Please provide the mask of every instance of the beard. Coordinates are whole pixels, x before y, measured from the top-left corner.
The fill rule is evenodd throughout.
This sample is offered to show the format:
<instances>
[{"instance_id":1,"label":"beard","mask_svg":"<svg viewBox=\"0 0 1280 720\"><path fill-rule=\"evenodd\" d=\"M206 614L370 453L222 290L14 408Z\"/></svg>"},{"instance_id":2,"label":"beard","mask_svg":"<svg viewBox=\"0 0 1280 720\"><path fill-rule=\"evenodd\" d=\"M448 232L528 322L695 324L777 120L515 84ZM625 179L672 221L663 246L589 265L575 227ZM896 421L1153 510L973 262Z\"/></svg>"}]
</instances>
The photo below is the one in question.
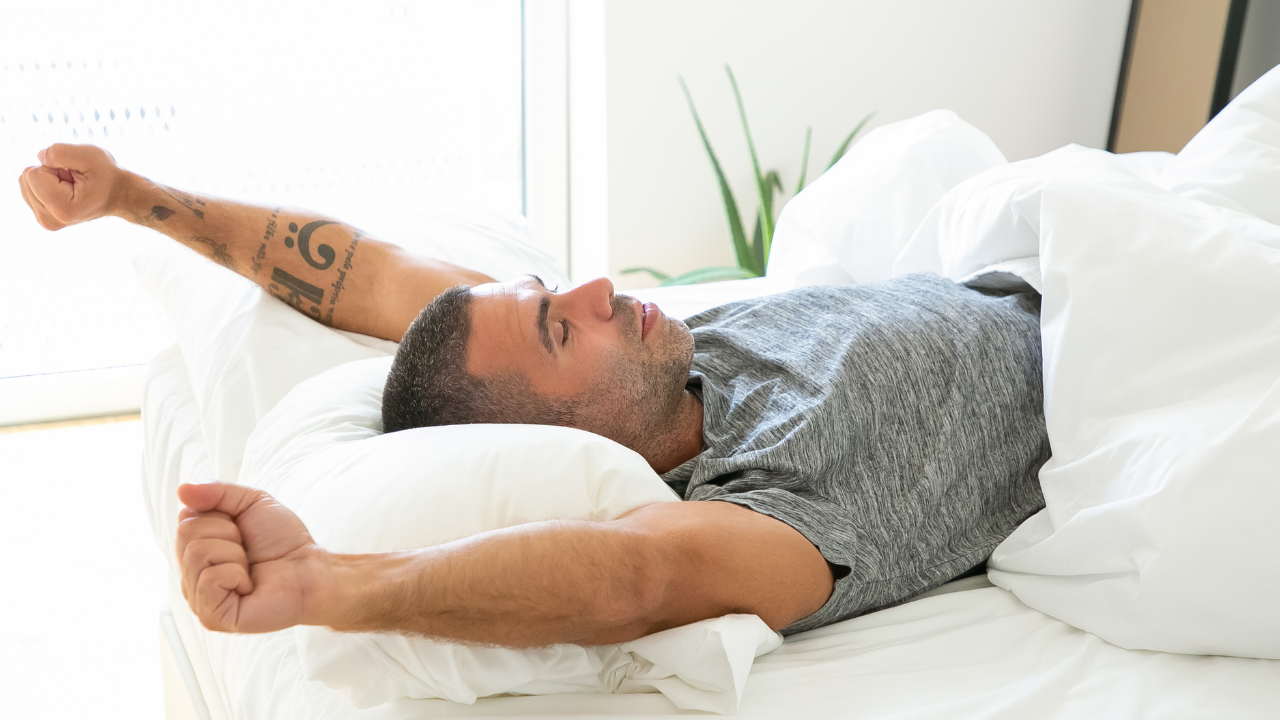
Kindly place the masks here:
<instances>
[{"instance_id":1,"label":"beard","mask_svg":"<svg viewBox=\"0 0 1280 720\"><path fill-rule=\"evenodd\" d=\"M640 325L633 308L634 299L627 296L615 296L612 301L614 314L620 324L620 334L629 342L610 351L602 372L586 391L583 418L586 429L606 437L646 456L661 447L676 428L693 357L694 341L688 327L681 321L664 315L662 331L652 344L642 342Z\"/></svg>"}]
</instances>

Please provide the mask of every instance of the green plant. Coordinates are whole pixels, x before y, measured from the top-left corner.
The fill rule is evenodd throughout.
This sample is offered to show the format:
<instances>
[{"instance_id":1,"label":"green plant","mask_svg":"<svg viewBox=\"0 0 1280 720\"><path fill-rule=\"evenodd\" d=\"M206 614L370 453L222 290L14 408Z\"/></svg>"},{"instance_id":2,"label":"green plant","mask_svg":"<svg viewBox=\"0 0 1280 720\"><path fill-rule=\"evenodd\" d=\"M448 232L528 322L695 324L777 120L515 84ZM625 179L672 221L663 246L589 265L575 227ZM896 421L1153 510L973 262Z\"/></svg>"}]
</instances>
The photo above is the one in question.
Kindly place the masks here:
<instances>
[{"instance_id":1,"label":"green plant","mask_svg":"<svg viewBox=\"0 0 1280 720\"><path fill-rule=\"evenodd\" d=\"M623 269L622 274L646 273L658 280L662 286L702 283L763 276L767 268L776 218L775 195L785 193L779 174L774 170L762 172L747 119L744 103L735 76L727 64L726 70L736 101L754 172L758 203L754 228L749 243L746 235L736 200L710 142L683 77L678 78L704 147L709 157L718 182L728 222L737 265L702 268L674 276L650 267L635 267ZM831 168L846 152L856 136L874 116L873 112L861 119L839 146L824 170ZM805 187L812 131L811 125L806 129L800 176L796 189L797 194Z\"/></svg>"}]
</instances>

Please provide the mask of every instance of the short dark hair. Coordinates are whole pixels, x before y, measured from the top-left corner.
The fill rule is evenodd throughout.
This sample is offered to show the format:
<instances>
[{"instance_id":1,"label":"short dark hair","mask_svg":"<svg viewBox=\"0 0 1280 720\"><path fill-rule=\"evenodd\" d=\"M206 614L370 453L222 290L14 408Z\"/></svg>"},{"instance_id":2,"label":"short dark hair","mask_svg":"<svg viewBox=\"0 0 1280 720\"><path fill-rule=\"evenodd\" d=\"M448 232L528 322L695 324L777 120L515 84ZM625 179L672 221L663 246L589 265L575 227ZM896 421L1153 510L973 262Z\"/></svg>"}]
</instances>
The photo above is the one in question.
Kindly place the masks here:
<instances>
[{"instance_id":1,"label":"short dark hair","mask_svg":"<svg viewBox=\"0 0 1280 720\"><path fill-rule=\"evenodd\" d=\"M404 333L384 388L382 410L383 430L387 433L419 427L482 423L521 423L571 426L579 413L577 401L545 398L533 391L526 376L516 371L486 378L475 377L466 368L467 347L471 331L470 307L472 298L470 286L458 285L445 291L424 309Z\"/></svg>"}]
</instances>

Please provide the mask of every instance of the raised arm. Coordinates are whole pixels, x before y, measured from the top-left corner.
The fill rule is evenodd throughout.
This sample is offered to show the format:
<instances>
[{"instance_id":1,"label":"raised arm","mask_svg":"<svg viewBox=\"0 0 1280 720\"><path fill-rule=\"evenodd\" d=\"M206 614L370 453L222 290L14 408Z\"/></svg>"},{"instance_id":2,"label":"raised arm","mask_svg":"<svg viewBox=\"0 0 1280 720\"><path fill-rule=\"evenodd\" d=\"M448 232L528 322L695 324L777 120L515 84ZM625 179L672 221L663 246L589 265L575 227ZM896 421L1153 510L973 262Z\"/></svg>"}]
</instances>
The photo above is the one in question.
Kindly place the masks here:
<instances>
[{"instance_id":1,"label":"raised arm","mask_svg":"<svg viewBox=\"0 0 1280 720\"><path fill-rule=\"evenodd\" d=\"M363 555L332 555L317 546L299 519L260 490L216 483L180 486L179 496L188 507L182 513L177 542L184 596L206 628L234 632L267 632L295 625L320 625L343 631L390 631L508 646L539 646L557 643L604 644L623 642L660 630L730 613L753 613L778 630L818 610L831 594L833 577L821 553L799 533L782 522L724 502L672 502L648 506L612 522L556 521L522 525L418 551Z\"/></svg>"},{"instance_id":2,"label":"raised arm","mask_svg":"<svg viewBox=\"0 0 1280 720\"><path fill-rule=\"evenodd\" d=\"M188 193L160 185L117 166L110 154L96 146L56 144L39 153L40 166L26 168L19 179L23 195L42 227L53 230L106 216L115 216L158 231L253 281L300 312L326 325L398 341L421 309L444 290L455 285L493 281L484 274L441 261L414 256L394 245L380 242L343 223L301 210L260 207Z\"/></svg>"}]
</instances>

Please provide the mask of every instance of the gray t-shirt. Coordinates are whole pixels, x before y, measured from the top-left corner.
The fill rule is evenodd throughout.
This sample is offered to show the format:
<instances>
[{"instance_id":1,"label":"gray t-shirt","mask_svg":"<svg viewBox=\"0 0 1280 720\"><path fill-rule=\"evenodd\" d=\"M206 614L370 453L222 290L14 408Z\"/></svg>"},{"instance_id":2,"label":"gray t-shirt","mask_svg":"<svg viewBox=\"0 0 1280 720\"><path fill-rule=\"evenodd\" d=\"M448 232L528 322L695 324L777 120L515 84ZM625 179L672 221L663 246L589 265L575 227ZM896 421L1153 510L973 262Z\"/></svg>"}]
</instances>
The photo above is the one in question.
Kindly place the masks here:
<instances>
[{"instance_id":1,"label":"gray t-shirt","mask_svg":"<svg viewBox=\"0 0 1280 720\"><path fill-rule=\"evenodd\" d=\"M896 603L941 584L984 561L1021 522L1045 505L1036 474L1051 454L1044 421L1038 294L993 296L936 276L921 274L870 285L807 288L718 307L688 319L696 346L689 386L703 400L705 450L663 477L688 500L719 500L735 503L785 522L808 538L834 567L838 579L830 599L821 609L784 630L788 634L819 627Z\"/></svg>"}]
</instances>

